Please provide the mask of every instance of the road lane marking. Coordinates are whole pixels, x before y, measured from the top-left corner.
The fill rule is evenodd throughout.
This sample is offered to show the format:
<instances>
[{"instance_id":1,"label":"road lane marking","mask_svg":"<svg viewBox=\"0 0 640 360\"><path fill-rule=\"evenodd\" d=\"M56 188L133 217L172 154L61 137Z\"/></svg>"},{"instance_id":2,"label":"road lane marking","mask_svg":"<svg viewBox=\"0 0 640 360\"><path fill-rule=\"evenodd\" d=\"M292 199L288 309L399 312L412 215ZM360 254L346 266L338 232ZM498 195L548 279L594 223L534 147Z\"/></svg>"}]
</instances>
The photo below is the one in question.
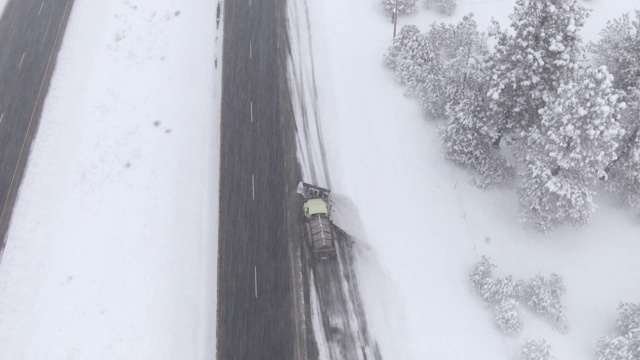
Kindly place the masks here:
<instances>
[{"instance_id":1,"label":"road lane marking","mask_svg":"<svg viewBox=\"0 0 640 360\"><path fill-rule=\"evenodd\" d=\"M0 124L2 122L4 115L4 114L3 112L0 116Z\"/></svg>"},{"instance_id":2,"label":"road lane marking","mask_svg":"<svg viewBox=\"0 0 640 360\"><path fill-rule=\"evenodd\" d=\"M254 175L252 175L252 195L254 201L255 199L255 186Z\"/></svg>"},{"instance_id":3,"label":"road lane marking","mask_svg":"<svg viewBox=\"0 0 640 360\"><path fill-rule=\"evenodd\" d=\"M252 58L252 44L250 41L250 58Z\"/></svg>"},{"instance_id":4,"label":"road lane marking","mask_svg":"<svg viewBox=\"0 0 640 360\"><path fill-rule=\"evenodd\" d=\"M257 266L254 266L254 287L255 291L254 293L256 300L257 298Z\"/></svg>"},{"instance_id":5,"label":"road lane marking","mask_svg":"<svg viewBox=\"0 0 640 360\"><path fill-rule=\"evenodd\" d=\"M20 70L23 63L26 53L27 52L23 52L23 54L20 61L19 66L19 68Z\"/></svg>"},{"instance_id":6,"label":"road lane marking","mask_svg":"<svg viewBox=\"0 0 640 360\"><path fill-rule=\"evenodd\" d=\"M2 211L0 214L0 221L4 219L7 209L8 201L11 195L20 163L24 152L28 137L29 132L31 128L42 93L44 85L46 79L46 75L49 71L55 50L57 44L59 40L61 31L65 16L63 15L61 22L59 23L57 32L53 47L50 54L45 71L32 112L22 144L18 158L11 180L3 206ZM64 14L67 14L68 7L71 0L68 0L65 4ZM2 250L0 250L0 257L2 254Z\"/></svg>"},{"instance_id":7,"label":"road lane marking","mask_svg":"<svg viewBox=\"0 0 640 360\"><path fill-rule=\"evenodd\" d=\"M251 100L250 105L250 112L251 122L253 122L253 105Z\"/></svg>"},{"instance_id":8,"label":"road lane marking","mask_svg":"<svg viewBox=\"0 0 640 360\"><path fill-rule=\"evenodd\" d=\"M38 17L41 13L42 9L43 9L44 1L42 1L41 5L38 12Z\"/></svg>"}]
</instances>

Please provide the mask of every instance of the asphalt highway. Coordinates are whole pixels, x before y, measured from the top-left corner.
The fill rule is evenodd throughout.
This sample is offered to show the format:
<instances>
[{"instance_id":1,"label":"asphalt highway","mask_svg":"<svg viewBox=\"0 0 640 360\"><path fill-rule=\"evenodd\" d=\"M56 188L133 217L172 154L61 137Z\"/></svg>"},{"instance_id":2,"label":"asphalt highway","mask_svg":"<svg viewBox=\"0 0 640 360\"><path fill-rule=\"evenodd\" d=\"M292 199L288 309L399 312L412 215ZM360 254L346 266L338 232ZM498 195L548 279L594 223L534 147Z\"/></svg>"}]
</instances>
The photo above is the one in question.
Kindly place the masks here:
<instances>
[{"instance_id":1,"label":"asphalt highway","mask_svg":"<svg viewBox=\"0 0 640 360\"><path fill-rule=\"evenodd\" d=\"M74 0L10 0L0 20L0 210L0 256L4 249L12 212L24 173L31 145L38 128L43 103L47 93L51 76L71 9Z\"/></svg>"},{"instance_id":2,"label":"asphalt highway","mask_svg":"<svg viewBox=\"0 0 640 360\"><path fill-rule=\"evenodd\" d=\"M281 61L280 38L284 25L285 0L228 0L224 5L223 84L221 118L221 141L219 239L218 268L217 359L296 359L291 270L287 229L287 205L285 200L290 193L288 183L294 179L287 175L286 161L296 149L287 144L282 124L284 115L281 100L289 97L284 86L286 73L285 62Z\"/></svg>"}]
</instances>

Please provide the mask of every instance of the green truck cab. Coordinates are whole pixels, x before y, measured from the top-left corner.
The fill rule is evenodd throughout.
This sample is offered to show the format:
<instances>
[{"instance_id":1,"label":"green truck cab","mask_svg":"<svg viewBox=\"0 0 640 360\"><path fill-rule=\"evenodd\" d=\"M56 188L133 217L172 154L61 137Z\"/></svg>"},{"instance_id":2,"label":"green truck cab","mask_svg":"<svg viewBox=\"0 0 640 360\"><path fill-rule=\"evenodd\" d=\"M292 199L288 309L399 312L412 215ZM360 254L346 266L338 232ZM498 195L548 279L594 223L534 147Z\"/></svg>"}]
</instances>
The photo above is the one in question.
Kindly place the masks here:
<instances>
[{"instance_id":1,"label":"green truck cab","mask_svg":"<svg viewBox=\"0 0 640 360\"><path fill-rule=\"evenodd\" d=\"M336 256L336 234L330 215L331 210L326 201L330 191L325 189L304 183L301 183L299 192L307 199L303 206L303 211L306 218L306 226L309 243L316 257L320 259L334 259Z\"/></svg>"}]
</instances>

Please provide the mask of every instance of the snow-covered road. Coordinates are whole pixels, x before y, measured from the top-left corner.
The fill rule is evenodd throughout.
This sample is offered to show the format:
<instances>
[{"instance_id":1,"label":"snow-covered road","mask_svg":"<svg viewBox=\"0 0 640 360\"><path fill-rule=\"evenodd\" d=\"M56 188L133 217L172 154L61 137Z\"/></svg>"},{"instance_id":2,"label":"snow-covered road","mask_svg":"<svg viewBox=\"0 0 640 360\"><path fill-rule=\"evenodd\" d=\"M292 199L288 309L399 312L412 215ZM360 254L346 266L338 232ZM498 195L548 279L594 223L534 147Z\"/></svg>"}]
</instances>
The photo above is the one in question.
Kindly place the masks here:
<instances>
[{"instance_id":1,"label":"snow-covered road","mask_svg":"<svg viewBox=\"0 0 640 360\"><path fill-rule=\"evenodd\" d=\"M216 27L216 2L206 1L149 0L143 1L109 0L94 2L75 2L43 112L41 125L32 150L0 266L0 347L3 359L142 359L193 359L209 357L215 350L215 306L217 239L217 196L218 176L220 69L214 66L221 49L222 24Z\"/></svg>"}]
</instances>

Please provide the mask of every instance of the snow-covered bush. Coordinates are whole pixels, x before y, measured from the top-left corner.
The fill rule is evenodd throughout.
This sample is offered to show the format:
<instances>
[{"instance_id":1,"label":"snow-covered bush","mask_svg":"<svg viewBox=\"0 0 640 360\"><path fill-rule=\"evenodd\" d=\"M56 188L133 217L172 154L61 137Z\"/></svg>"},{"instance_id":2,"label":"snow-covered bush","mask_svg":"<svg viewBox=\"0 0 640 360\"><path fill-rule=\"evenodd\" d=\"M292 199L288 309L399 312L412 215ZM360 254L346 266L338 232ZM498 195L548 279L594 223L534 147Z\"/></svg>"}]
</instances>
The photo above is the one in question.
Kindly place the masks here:
<instances>
[{"instance_id":1,"label":"snow-covered bush","mask_svg":"<svg viewBox=\"0 0 640 360\"><path fill-rule=\"evenodd\" d=\"M598 340L596 345L597 360L638 360L634 356L628 338L623 336L617 337L604 337Z\"/></svg>"},{"instance_id":2,"label":"snow-covered bush","mask_svg":"<svg viewBox=\"0 0 640 360\"><path fill-rule=\"evenodd\" d=\"M565 315L565 310L561 302L561 296L566 292L561 275L553 273L548 277L538 274L526 284L523 280L515 281L511 275L501 278L493 278L493 270L496 266L488 257L484 256L474 265L470 275L471 282L484 301L496 304L495 311L497 325L506 334L516 334L522 326L518 307L519 301L526 302L534 312L551 320L555 327L563 332L567 330L568 326ZM635 314L626 318L637 320L637 314L631 310L624 313ZM625 309L636 309L631 306L626 306Z\"/></svg>"},{"instance_id":3,"label":"snow-covered bush","mask_svg":"<svg viewBox=\"0 0 640 360\"><path fill-rule=\"evenodd\" d=\"M539 110L539 123L530 127L526 141L526 146L521 145L519 157L522 161L520 199L523 220L535 222L540 230L547 231L560 224L567 223L574 226L586 224L595 208L592 199L594 193L591 189L598 178L606 177L605 169L616 157L615 152L623 132L618 120L624 104L618 101L619 95L612 87L612 76L603 67L596 69L584 69L576 72L575 77L562 82L554 93L545 93L543 97L546 106Z\"/></svg>"},{"instance_id":4,"label":"snow-covered bush","mask_svg":"<svg viewBox=\"0 0 640 360\"><path fill-rule=\"evenodd\" d=\"M620 303L618 307L619 315L617 322L618 329L624 334L631 333L629 332L640 330L640 303Z\"/></svg>"},{"instance_id":5,"label":"snow-covered bush","mask_svg":"<svg viewBox=\"0 0 640 360\"><path fill-rule=\"evenodd\" d=\"M524 280L517 280L514 285L513 288L513 298L519 301L525 301L531 296L530 293L530 289L528 285L526 284Z\"/></svg>"},{"instance_id":6,"label":"snow-covered bush","mask_svg":"<svg viewBox=\"0 0 640 360\"><path fill-rule=\"evenodd\" d=\"M521 313L519 308L519 304L516 300L510 299L501 301L496 307L495 312L496 324L503 333L507 335L516 335L520 333L522 326Z\"/></svg>"},{"instance_id":7,"label":"snow-covered bush","mask_svg":"<svg viewBox=\"0 0 640 360\"><path fill-rule=\"evenodd\" d=\"M567 326L564 307L561 301L561 297L566 291L563 282L562 277L556 273L552 273L548 278L540 274L536 275L530 282L529 287L529 299L527 303L537 314L545 316L551 320L558 329L562 331L566 330Z\"/></svg>"},{"instance_id":8,"label":"snow-covered bush","mask_svg":"<svg viewBox=\"0 0 640 360\"><path fill-rule=\"evenodd\" d=\"M520 354L520 360L550 360L554 359L554 358L550 344L545 339L537 341L533 340L527 340L521 349Z\"/></svg>"},{"instance_id":9,"label":"snow-covered bush","mask_svg":"<svg viewBox=\"0 0 640 360\"><path fill-rule=\"evenodd\" d=\"M475 288L485 301L490 302L501 302L514 299L525 299L526 295L528 291L525 284L522 280L515 281L511 275L501 278L494 279L492 275L492 269L496 267L487 256L482 256L481 260L474 265L470 275L471 282Z\"/></svg>"},{"instance_id":10,"label":"snow-covered bush","mask_svg":"<svg viewBox=\"0 0 640 360\"><path fill-rule=\"evenodd\" d=\"M622 334L622 336L612 337L604 337L598 340L596 344L596 349L598 360L636 360L640 359L640 303L621 303L618 307L619 315L617 322L618 329Z\"/></svg>"},{"instance_id":11,"label":"snow-covered bush","mask_svg":"<svg viewBox=\"0 0 640 360\"><path fill-rule=\"evenodd\" d=\"M455 12L457 5L456 0L424 0L424 4L427 9L434 8L439 12L446 15L451 16Z\"/></svg>"},{"instance_id":12,"label":"snow-covered bush","mask_svg":"<svg viewBox=\"0 0 640 360\"><path fill-rule=\"evenodd\" d=\"M487 256L482 256L481 260L474 265L472 270L470 274L470 278L473 285L475 289L481 293L483 289L489 286L492 281L492 269L496 267Z\"/></svg>"},{"instance_id":13,"label":"snow-covered bush","mask_svg":"<svg viewBox=\"0 0 640 360\"><path fill-rule=\"evenodd\" d=\"M511 275L502 278L494 279L485 290L487 294L482 296L487 300L493 302L502 302L511 299L515 298L515 285L516 283L513 279Z\"/></svg>"},{"instance_id":14,"label":"snow-covered bush","mask_svg":"<svg viewBox=\"0 0 640 360\"><path fill-rule=\"evenodd\" d=\"M381 0L382 5L389 14L393 14L396 10L396 1L397 1L397 8L398 14L409 14L415 12L417 9L417 0L386 0Z\"/></svg>"}]
</instances>

